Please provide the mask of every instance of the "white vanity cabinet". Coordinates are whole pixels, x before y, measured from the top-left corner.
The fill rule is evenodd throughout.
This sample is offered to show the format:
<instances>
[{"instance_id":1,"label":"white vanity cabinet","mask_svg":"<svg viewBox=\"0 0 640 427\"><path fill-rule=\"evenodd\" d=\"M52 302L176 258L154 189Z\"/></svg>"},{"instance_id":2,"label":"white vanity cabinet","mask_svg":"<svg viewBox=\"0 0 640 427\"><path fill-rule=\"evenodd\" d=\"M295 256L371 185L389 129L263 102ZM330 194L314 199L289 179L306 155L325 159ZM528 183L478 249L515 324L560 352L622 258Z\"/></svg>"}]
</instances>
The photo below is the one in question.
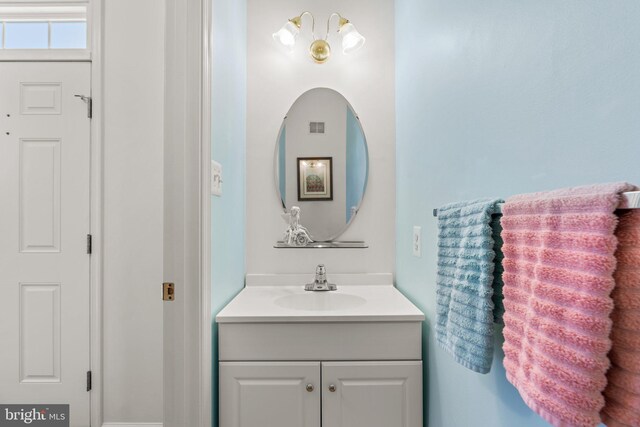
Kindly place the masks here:
<instances>
[{"instance_id":1,"label":"white vanity cabinet","mask_svg":"<svg viewBox=\"0 0 640 427\"><path fill-rule=\"evenodd\" d=\"M423 427L422 366L422 322L425 316L393 286L339 285L337 292L305 292L302 286L248 286L215 317L218 324L220 427ZM296 280L304 284L304 278Z\"/></svg>"},{"instance_id":2,"label":"white vanity cabinet","mask_svg":"<svg viewBox=\"0 0 640 427\"><path fill-rule=\"evenodd\" d=\"M422 427L422 366L420 361L367 361L363 362L220 362L220 427Z\"/></svg>"}]
</instances>

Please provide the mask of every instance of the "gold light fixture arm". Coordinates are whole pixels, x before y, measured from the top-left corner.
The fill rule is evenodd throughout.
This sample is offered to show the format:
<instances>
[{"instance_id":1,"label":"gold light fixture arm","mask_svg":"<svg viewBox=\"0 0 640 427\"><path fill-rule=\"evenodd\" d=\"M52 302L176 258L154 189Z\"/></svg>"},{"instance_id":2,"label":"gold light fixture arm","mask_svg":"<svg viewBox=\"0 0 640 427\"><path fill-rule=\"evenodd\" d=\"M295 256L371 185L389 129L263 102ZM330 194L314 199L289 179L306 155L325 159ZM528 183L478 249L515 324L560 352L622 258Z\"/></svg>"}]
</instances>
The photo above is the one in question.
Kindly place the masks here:
<instances>
[{"instance_id":1,"label":"gold light fixture arm","mask_svg":"<svg viewBox=\"0 0 640 427\"><path fill-rule=\"evenodd\" d=\"M315 32L315 19L312 13L308 11L305 11L296 17L290 19L289 21L293 23L299 29L301 29L302 23L302 18L304 15L308 15L311 17L312 21L312 36L315 40L316 39Z\"/></svg>"},{"instance_id":2,"label":"gold light fixture arm","mask_svg":"<svg viewBox=\"0 0 640 427\"><path fill-rule=\"evenodd\" d=\"M350 22L349 20L345 18L339 13L337 12L333 12L329 17L327 21L327 30L325 38L326 41L329 35L331 19L335 16L339 17L337 32L344 25Z\"/></svg>"}]
</instances>

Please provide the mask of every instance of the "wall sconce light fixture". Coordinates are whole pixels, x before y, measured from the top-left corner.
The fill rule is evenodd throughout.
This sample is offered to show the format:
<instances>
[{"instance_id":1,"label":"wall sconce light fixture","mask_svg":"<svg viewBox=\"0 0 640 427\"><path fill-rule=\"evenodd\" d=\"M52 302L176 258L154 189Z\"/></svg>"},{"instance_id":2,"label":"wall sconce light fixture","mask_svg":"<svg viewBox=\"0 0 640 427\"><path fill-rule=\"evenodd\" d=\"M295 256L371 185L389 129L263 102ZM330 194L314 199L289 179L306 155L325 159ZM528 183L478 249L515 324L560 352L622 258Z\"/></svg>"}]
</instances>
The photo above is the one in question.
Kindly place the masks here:
<instances>
[{"instance_id":1,"label":"wall sconce light fixture","mask_svg":"<svg viewBox=\"0 0 640 427\"><path fill-rule=\"evenodd\" d=\"M315 36L315 19L311 12L305 11L298 16L291 19L278 31L273 34L273 38L289 49L293 50L302 26L302 17L306 15L310 16L312 20L312 31L313 41L309 47L309 51L312 59L319 64L325 63L329 58L331 54L331 48L327 40L329 35L331 21L334 16L338 17L338 27L337 31L342 41L342 49L344 54L349 54L354 52L363 46L366 40L349 20L343 17L338 13L332 13L327 21L327 33L324 39L320 39Z\"/></svg>"}]
</instances>

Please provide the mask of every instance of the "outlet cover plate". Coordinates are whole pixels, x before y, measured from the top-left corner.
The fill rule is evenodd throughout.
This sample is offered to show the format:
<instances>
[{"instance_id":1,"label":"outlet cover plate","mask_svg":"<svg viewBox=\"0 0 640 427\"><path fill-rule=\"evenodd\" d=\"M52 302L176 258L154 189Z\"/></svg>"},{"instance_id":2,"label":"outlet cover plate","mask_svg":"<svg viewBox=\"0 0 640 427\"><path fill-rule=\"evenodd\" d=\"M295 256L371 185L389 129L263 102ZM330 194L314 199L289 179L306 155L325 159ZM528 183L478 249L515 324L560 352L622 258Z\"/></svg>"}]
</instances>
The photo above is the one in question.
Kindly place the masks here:
<instances>
[{"instance_id":1,"label":"outlet cover plate","mask_svg":"<svg viewBox=\"0 0 640 427\"><path fill-rule=\"evenodd\" d=\"M211 163L211 194L217 196L222 196L222 183L223 181L222 168L221 164L217 162L212 160Z\"/></svg>"},{"instance_id":2,"label":"outlet cover plate","mask_svg":"<svg viewBox=\"0 0 640 427\"><path fill-rule=\"evenodd\" d=\"M413 227L412 248L413 256L417 257L421 257L421 227L419 226L415 226Z\"/></svg>"}]
</instances>

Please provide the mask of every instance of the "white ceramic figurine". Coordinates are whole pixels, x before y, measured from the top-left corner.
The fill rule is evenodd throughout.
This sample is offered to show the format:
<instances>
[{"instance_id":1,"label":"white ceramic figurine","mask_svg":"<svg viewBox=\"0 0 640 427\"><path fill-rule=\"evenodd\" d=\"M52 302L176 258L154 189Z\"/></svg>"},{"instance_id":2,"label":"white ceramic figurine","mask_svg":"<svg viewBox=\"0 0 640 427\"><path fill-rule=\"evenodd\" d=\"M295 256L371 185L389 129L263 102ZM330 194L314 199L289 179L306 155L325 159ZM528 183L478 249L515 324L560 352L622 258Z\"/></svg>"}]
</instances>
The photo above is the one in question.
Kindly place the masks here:
<instances>
[{"instance_id":1,"label":"white ceramic figurine","mask_svg":"<svg viewBox=\"0 0 640 427\"><path fill-rule=\"evenodd\" d=\"M296 206L292 206L289 213L283 214L283 218L289 222L289 226L286 231L283 239L284 243L290 246L305 246L309 243L313 242L307 229L300 224L300 208Z\"/></svg>"}]
</instances>

